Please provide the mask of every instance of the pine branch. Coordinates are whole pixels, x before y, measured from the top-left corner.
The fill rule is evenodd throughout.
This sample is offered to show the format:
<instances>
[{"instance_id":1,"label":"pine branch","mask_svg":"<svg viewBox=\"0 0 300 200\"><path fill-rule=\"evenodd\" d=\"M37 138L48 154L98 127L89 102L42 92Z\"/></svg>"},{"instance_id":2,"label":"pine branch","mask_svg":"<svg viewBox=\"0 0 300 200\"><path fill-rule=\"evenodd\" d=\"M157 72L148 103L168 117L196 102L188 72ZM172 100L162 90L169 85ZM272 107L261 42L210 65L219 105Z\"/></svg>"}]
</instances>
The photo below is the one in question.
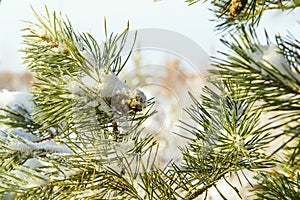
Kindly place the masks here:
<instances>
[{"instance_id":1,"label":"pine branch","mask_svg":"<svg viewBox=\"0 0 300 200\"><path fill-rule=\"evenodd\" d=\"M187 123L183 122L181 128L194 135L195 139L191 140L190 144L182 150L184 161L183 165L174 168L176 178L180 180L179 184L181 189L187 187L187 193L184 199L193 199L205 192L219 181L225 178L229 173L244 170L253 170L269 168L275 165L272 159L268 159L264 151L270 142L269 133L263 131L265 126L259 126L259 119L261 111L253 109L253 102L246 99L240 100L239 86L228 81L223 83L215 84L216 92L208 88L204 89L205 95L201 96L201 102L196 100L192 95L193 105L186 109L186 111L194 122L196 122L197 126L192 126Z\"/></svg>"},{"instance_id":2,"label":"pine branch","mask_svg":"<svg viewBox=\"0 0 300 200\"><path fill-rule=\"evenodd\" d=\"M128 58L122 64L120 55L125 43L128 31L128 27L119 35L112 35L108 36L101 50L95 39L89 34L76 34L70 23L57 17L55 13L51 16L48 11L46 17L40 17L36 12L35 14L40 24L31 24L30 28L24 29L30 34L24 35L24 43L29 47L23 50L26 53L25 62L30 70L35 72L35 76L38 81L34 85L34 91L36 106L35 120L43 125L43 129L64 123L66 119L74 120L74 118L80 117L77 122L78 124L84 118L94 118L97 114L95 109L99 109L105 111L111 118L119 115L112 115L111 110L116 109L124 116L124 112L133 111L133 113L140 111L146 106L145 97L143 93L136 89L131 88L116 77L125 65ZM133 114L126 117L135 120ZM112 118L106 122L112 125Z\"/></svg>"},{"instance_id":3,"label":"pine branch","mask_svg":"<svg viewBox=\"0 0 300 200\"><path fill-rule=\"evenodd\" d=\"M255 186L254 190L256 194L257 198L255 199L265 199L269 200L278 199L298 199L300 198L300 194L299 189L300 185L299 172L295 174L293 174L288 177L285 175L275 171L276 172L268 173L261 173L255 178L258 180L258 184Z\"/></svg>"},{"instance_id":4,"label":"pine branch","mask_svg":"<svg viewBox=\"0 0 300 200\"><path fill-rule=\"evenodd\" d=\"M0 155L3 160L1 164L0 191L0 197L11 197L18 199L36 198L63 199L67 198L112 199L124 198L131 199L141 199L141 193L136 186L144 166L152 165L154 161L152 149L158 145L152 136L142 134L142 123L155 112L150 111L154 103L152 98L147 100L143 92L128 85L116 76L123 70L130 54L123 63L121 59L122 50L126 42L128 27L120 34L107 35L106 24L105 29L106 40L103 45L99 45L95 39L88 33L79 34L74 31L69 20L50 12L46 9L46 15L42 16L34 12L38 23L29 23L29 27L24 29L25 56L24 60L29 70L35 73L36 82L34 84L32 101L35 105L32 113L23 113L24 109L20 107L15 110L3 109L5 113L0 119L2 124L11 125L10 129L0 134ZM27 136L14 134L19 127L26 131L31 131L37 136L37 141ZM143 164L144 157L148 158L147 165ZM55 130L51 135L48 130Z\"/></svg>"},{"instance_id":5,"label":"pine branch","mask_svg":"<svg viewBox=\"0 0 300 200\"><path fill-rule=\"evenodd\" d=\"M38 133L37 131L41 126L41 125L33 121L31 114L24 105L18 105L14 107L16 108L9 107L5 108L0 108L0 117L1 125L4 126L12 128L19 128L25 130L34 135Z\"/></svg>"},{"instance_id":6,"label":"pine branch","mask_svg":"<svg viewBox=\"0 0 300 200\"><path fill-rule=\"evenodd\" d=\"M249 1L245 0L224 0L220 1L214 0L216 1L212 1L213 6L212 10L216 17L214 20L217 24L216 26L216 30L221 31L227 30L228 32L232 32L241 29L241 24L246 25L251 25L253 26L258 24L264 12L266 11L275 9L280 10L291 10L296 8L300 6L299 2L287 0L283 1L271 0L262 0L264 1L253 0ZM190 6L200 1L200 0L186 0ZM201 2L207 2L205 0Z\"/></svg>"},{"instance_id":7,"label":"pine branch","mask_svg":"<svg viewBox=\"0 0 300 200\"><path fill-rule=\"evenodd\" d=\"M271 120L269 130L274 130L280 127L290 127L289 130L284 131L279 135L273 138L274 140L279 138L279 136L287 136L293 138L278 148L274 153L278 151L288 144L298 140L298 136L299 108L299 102L300 98L299 91L300 84L299 79L300 75L299 70L299 41L292 37L286 38L276 36L277 44L272 44L266 35L267 40L266 45L262 45L257 39L255 31L251 28L247 31L245 27L239 34L239 37L232 36L232 42L223 40L223 43L232 51L228 53L221 53L227 58L223 59L215 59L215 65L218 69L212 71L220 80L230 80L235 82L241 86L241 95L250 94L246 97L252 101L259 101L259 107L267 111L276 111L275 115ZM243 96L238 97L243 99Z\"/></svg>"},{"instance_id":8,"label":"pine branch","mask_svg":"<svg viewBox=\"0 0 300 200\"><path fill-rule=\"evenodd\" d=\"M38 23L29 23L29 27L24 30L25 55L24 60L30 70L35 73L36 81L33 92L34 112L30 113L21 107L14 109L2 109L6 114L0 116L0 122L10 128L0 133L0 156L3 161L0 166L0 197L5 198L25 199L32 198L64 199L68 198L79 199L194 199L207 192L211 187L215 187L222 198L226 198L216 185L222 179L241 197L239 191L235 185L227 181L228 175L242 172L248 182L252 185L242 170L260 172L257 176L258 183L254 188L258 199L266 192L268 200L276 197L295 199L299 197L299 110L299 62L299 41L292 37L286 38L276 36L276 44L272 44L267 38L267 44L262 46L253 29L246 30L244 26L240 26L240 37L231 36L232 41L222 40L231 51L222 54L226 59L215 59L216 70L211 70L213 88L204 87L204 95L198 100L190 94L193 104L185 110L196 126L182 120L181 129L193 135L187 146L181 148L183 159L183 164L170 163L163 169L158 168L155 163L158 146L152 135L143 135L142 123L154 113L150 110L154 103L152 99L147 100L143 92L126 84L118 76L124 68L131 54L123 62L120 57L128 35L128 25L122 34L108 34L105 21L104 29L106 38L103 44L99 44L90 33L76 33L68 19L54 13L50 14L46 7L46 16L41 16L34 12ZM283 2L266 1L262 2L233 0L231 1L214 1L216 15L222 22L216 27L222 30L245 20L253 24L258 22L263 10L270 8L291 8ZM285 153L284 159L276 160L267 151L272 142L284 135L290 138L277 149ZM262 124L260 120L262 111L285 111L276 116L268 124ZM279 164L290 176L276 172L272 173L263 171ZM284 127L283 132L274 136L269 132L279 127ZM25 136L16 132L20 129L30 133L32 137ZM295 120L281 122L285 118ZM199 0L187 2L194 4ZM37 140L31 138L35 136Z\"/></svg>"}]
</instances>

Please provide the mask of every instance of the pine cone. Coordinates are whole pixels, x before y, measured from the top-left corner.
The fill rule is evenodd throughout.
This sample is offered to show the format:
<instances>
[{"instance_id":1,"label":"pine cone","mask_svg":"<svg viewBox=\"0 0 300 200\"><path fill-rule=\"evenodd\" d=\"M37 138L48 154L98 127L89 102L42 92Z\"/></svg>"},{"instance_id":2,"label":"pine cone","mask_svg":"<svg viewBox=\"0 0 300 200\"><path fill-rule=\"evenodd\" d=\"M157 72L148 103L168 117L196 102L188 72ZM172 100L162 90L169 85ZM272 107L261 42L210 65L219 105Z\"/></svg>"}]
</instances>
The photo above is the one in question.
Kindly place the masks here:
<instances>
[{"instance_id":1,"label":"pine cone","mask_svg":"<svg viewBox=\"0 0 300 200\"><path fill-rule=\"evenodd\" d=\"M241 12L244 8L247 3L247 0L232 0L231 3L229 10L229 17L235 17L241 13Z\"/></svg>"},{"instance_id":2,"label":"pine cone","mask_svg":"<svg viewBox=\"0 0 300 200\"><path fill-rule=\"evenodd\" d=\"M139 111L143 111L141 110L146 107L145 102L146 104L146 98L144 94L139 90L136 89L132 90L120 90L122 91L116 93L111 97L108 99L111 106L113 107L119 112L124 114L125 113L133 113L133 114Z\"/></svg>"}]
</instances>

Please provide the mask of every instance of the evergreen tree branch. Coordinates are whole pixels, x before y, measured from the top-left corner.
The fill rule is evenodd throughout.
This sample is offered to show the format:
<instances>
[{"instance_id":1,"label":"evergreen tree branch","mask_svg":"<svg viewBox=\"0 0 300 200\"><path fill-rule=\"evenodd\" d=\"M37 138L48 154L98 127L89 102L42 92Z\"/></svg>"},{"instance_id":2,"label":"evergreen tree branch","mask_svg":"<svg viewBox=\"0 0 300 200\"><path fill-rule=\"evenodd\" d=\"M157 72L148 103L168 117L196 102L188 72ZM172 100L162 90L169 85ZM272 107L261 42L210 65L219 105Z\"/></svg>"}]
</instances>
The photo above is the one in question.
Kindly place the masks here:
<instances>
[{"instance_id":1,"label":"evergreen tree branch","mask_svg":"<svg viewBox=\"0 0 300 200\"><path fill-rule=\"evenodd\" d=\"M239 29L241 24L256 25L258 24L264 12L270 10L292 10L298 8L300 5L298 1L294 0L293 1L289 0L282 1L266 0L261 1L255 0L247 1L249 0L226 0L218 1L216 0L211 2L213 6L212 10L217 18L213 20L217 22L216 29L219 31L228 30L228 33ZM186 0L190 6L198 2L201 2L200 0ZM202 2L206 2L206 0L202 1Z\"/></svg>"},{"instance_id":2,"label":"evergreen tree branch","mask_svg":"<svg viewBox=\"0 0 300 200\"><path fill-rule=\"evenodd\" d=\"M187 193L184 199L194 199L205 192L219 181L226 178L229 173L245 170L254 171L260 169L270 168L275 165L274 161L266 157L266 149L270 141L268 132L264 132L264 126L259 124L259 119L261 111L253 108L254 103L245 98L241 101L238 85L231 82L215 83L216 91L208 88L204 89L205 95L201 96L201 102L191 96L194 104L185 110L198 126L190 126L188 123L182 122L182 129L187 131L194 135L195 139L191 140L190 144L182 150L184 162L182 166L176 167L172 166L177 178L182 181L177 184L184 188L188 188Z\"/></svg>"},{"instance_id":3,"label":"evergreen tree branch","mask_svg":"<svg viewBox=\"0 0 300 200\"><path fill-rule=\"evenodd\" d=\"M299 79L300 75L299 70L299 49L300 51L299 41L290 36L289 38L284 38L280 36L276 36L277 44L270 43L267 35L267 44L263 45L257 39L255 31L250 27L248 31L244 26L238 37L232 36L232 42L223 40L224 44L232 51L229 53L221 53L227 58L223 59L215 59L215 65L218 69L211 72L219 77L217 79L226 80L231 80L242 86L241 89L241 94L249 94L248 98L252 101L259 101L259 107L263 108L267 111L274 111L275 115L270 122L269 130L274 130L280 127L286 127L287 129L277 136L273 138L274 140L282 136L287 136L293 139L279 147L275 152L278 151L288 144L298 140L298 131L299 113L299 103L300 98L299 91L300 84Z\"/></svg>"},{"instance_id":4,"label":"evergreen tree branch","mask_svg":"<svg viewBox=\"0 0 300 200\"><path fill-rule=\"evenodd\" d=\"M275 171L276 172L266 173L260 173L256 178L258 179L258 183L254 189L254 193L255 191L257 198L255 199L265 199L269 200L274 199L299 199L300 195L299 188L299 173L298 171L295 175L291 175L288 177L285 175Z\"/></svg>"},{"instance_id":5,"label":"evergreen tree branch","mask_svg":"<svg viewBox=\"0 0 300 200\"><path fill-rule=\"evenodd\" d=\"M0 108L0 120L1 124L0 125L5 126L12 128L20 128L27 131L32 134L37 134L37 130L39 130L41 126L41 125L33 121L31 114L24 105L18 105L14 107L16 108L9 107L5 108Z\"/></svg>"},{"instance_id":6,"label":"evergreen tree branch","mask_svg":"<svg viewBox=\"0 0 300 200\"><path fill-rule=\"evenodd\" d=\"M130 54L123 63L121 59L122 50L126 42L128 31L128 26L123 33L115 35L108 35L105 24L105 33L107 37L103 45L99 45L95 39L88 33L79 34L74 31L69 20L50 12L46 9L46 15L42 16L34 12L37 19L37 23L28 22L29 26L25 28L24 41L26 46L23 50L26 54L24 61L30 70L35 73L36 82L34 84L32 101L34 105L33 112L27 113L20 107L15 110L9 109L1 109L5 112L1 118L1 124L9 128L0 135L0 154L3 159L1 166L2 175L0 179L0 196L4 198L12 197L16 199L36 198L63 199L67 198L112 199L141 199L141 191L136 188L142 169L144 157L148 157L147 165L152 165L156 159L151 150L157 146L153 137L148 135L142 135L142 123L155 112L150 111L154 103L152 99L147 100L144 94L139 90L131 87L116 76L123 70ZM20 127L24 132L31 131L35 139L26 135L18 135L14 132Z\"/></svg>"}]
</instances>

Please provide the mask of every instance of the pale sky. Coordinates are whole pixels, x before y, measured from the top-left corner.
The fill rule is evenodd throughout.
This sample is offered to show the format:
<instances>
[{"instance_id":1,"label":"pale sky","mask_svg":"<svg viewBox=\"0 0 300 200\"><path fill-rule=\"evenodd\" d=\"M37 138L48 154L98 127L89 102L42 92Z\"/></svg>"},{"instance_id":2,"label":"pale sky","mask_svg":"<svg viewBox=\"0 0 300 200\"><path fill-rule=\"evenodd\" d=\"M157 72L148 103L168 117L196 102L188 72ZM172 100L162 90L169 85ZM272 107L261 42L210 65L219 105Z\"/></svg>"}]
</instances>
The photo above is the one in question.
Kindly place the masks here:
<instances>
[{"instance_id":1,"label":"pale sky","mask_svg":"<svg viewBox=\"0 0 300 200\"><path fill-rule=\"evenodd\" d=\"M24 71L25 67L21 59L22 54L18 50L23 48L20 28L21 29L27 25L20 20L35 21L30 6L31 4L38 13L43 13L45 4L50 11L62 12L68 16L75 30L79 32L90 32L95 38L100 40L104 39L103 28L104 16L107 20L108 30L114 32L121 32L126 26L129 19L131 30L136 30L148 28L157 29L162 29L175 32L184 36L192 41L200 47L209 55L214 55L216 51L224 48L219 41L220 34L214 32L214 23L208 20L213 18L212 12L208 10L209 3L203 4L199 3L192 6L188 6L185 0L163 0L156 2L152 0L68 0L46 0L42 1L34 0L2 0L0 7L0 71L6 71L8 70L17 72ZM258 30L261 34L265 27L271 35L279 32L285 35L289 29L295 36L299 35L300 29L300 24L296 22L300 17L299 8L283 16L276 12L268 12L262 20Z\"/></svg>"}]
</instances>

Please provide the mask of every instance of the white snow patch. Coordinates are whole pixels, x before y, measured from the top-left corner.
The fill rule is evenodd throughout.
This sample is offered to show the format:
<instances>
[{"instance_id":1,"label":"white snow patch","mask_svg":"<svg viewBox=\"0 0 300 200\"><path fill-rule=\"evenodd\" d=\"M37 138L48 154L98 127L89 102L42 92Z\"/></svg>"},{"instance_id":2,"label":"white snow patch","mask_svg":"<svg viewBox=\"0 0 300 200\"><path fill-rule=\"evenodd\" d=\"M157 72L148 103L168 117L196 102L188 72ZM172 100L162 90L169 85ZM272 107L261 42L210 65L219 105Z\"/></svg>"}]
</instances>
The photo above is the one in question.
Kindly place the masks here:
<instances>
[{"instance_id":1,"label":"white snow patch","mask_svg":"<svg viewBox=\"0 0 300 200\"><path fill-rule=\"evenodd\" d=\"M113 97L110 107L111 106L117 110L122 113L127 112L129 109L128 104L135 106L139 108L146 108L146 97L143 92L137 89L131 87L119 79L116 75L111 72L105 72L102 68L98 72L94 72L89 75L81 76L78 81L70 82L69 89L73 94L74 100L78 94L81 98L85 94L88 98L93 97L93 101L87 102L85 103L92 107L96 106L101 105L105 112L111 108L105 106L103 99L104 97L109 98ZM82 88L85 88L90 91L94 91L91 93L86 93L86 90Z\"/></svg>"},{"instance_id":2,"label":"white snow patch","mask_svg":"<svg viewBox=\"0 0 300 200\"><path fill-rule=\"evenodd\" d=\"M101 72L101 83L102 81L101 88L101 92L103 96L109 97L120 91L125 91L132 90L134 89L130 87L119 79L117 76L112 73L110 73L106 74L105 72Z\"/></svg>"},{"instance_id":3,"label":"white snow patch","mask_svg":"<svg viewBox=\"0 0 300 200\"><path fill-rule=\"evenodd\" d=\"M0 91L0 100L1 98L0 104L0 108L5 108L8 106L14 109L15 108L18 106L23 105L24 105L27 110L31 113L33 111L32 106L33 108L34 104L31 100L33 97L33 95L28 93L20 92L12 92L7 90L4 90Z\"/></svg>"},{"instance_id":4,"label":"white snow patch","mask_svg":"<svg viewBox=\"0 0 300 200\"><path fill-rule=\"evenodd\" d=\"M8 148L12 150L23 152L29 152L33 150L34 148L26 142L26 139L24 142L14 138L7 138L8 142L7 143Z\"/></svg>"},{"instance_id":5,"label":"white snow patch","mask_svg":"<svg viewBox=\"0 0 300 200\"><path fill-rule=\"evenodd\" d=\"M270 45L266 46L262 46L263 54L262 58L263 62L265 62L266 65L271 65L275 67L280 71L283 72L287 72L289 67L287 62L284 56L280 53L280 49L274 44L271 43Z\"/></svg>"},{"instance_id":6,"label":"white snow patch","mask_svg":"<svg viewBox=\"0 0 300 200\"><path fill-rule=\"evenodd\" d=\"M24 184L23 188L25 189L30 188L37 187L43 185L47 183L49 179L50 178L46 176L41 174L42 173L37 173L36 171L32 170L29 168L23 166L19 166L18 169L12 171L10 172L21 178L27 182L27 184ZM35 176L31 176L28 174L35 174Z\"/></svg>"},{"instance_id":7,"label":"white snow patch","mask_svg":"<svg viewBox=\"0 0 300 200\"><path fill-rule=\"evenodd\" d=\"M30 152L36 150L41 150L55 152L71 154L74 152L65 145L56 143L55 141L51 140L40 142L39 143L30 141L24 138L14 138L8 137L6 138L7 142L7 146L12 150L14 150L22 152Z\"/></svg>"},{"instance_id":8,"label":"white snow patch","mask_svg":"<svg viewBox=\"0 0 300 200\"><path fill-rule=\"evenodd\" d=\"M118 91L123 90L133 90L133 88L132 88L119 79L116 75L110 72L105 73L103 69L100 69L98 74L95 72L90 75L84 75L84 76L80 78L81 83L74 82L70 83L72 84L71 86L72 92L78 93L82 92L82 87L81 89L80 84L88 87L91 88L96 89L100 92L103 97L110 97Z\"/></svg>"},{"instance_id":9,"label":"white snow patch","mask_svg":"<svg viewBox=\"0 0 300 200\"><path fill-rule=\"evenodd\" d=\"M255 61L261 63L265 66L270 69L279 71L281 74L289 77L293 79L300 79L300 75L296 72L291 69L287 60L276 45L272 43L268 44L270 45L263 45L259 46L259 49L253 53L249 53L249 56ZM268 75L268 73L266 70L262 69L254 63L253 62L251 66L255 69L260 70L261 70L262 74L264 75Z\"/></svg>"},{"instance_id":10,"label":"white snow patch","mask_svg":"<svg viewBox=\"0 0 300 200\"><path fill-rule=\"evenodd\" d=\"M27 132L24 130L20 128L13 128L15 129L10 129L9 131L8 129L5 131L8 131L13 134L32 142L40 140L40 137L37 136Z\"/></svg>"},{"instance_id":11,"label":"white snow patch","mask_svg":"<svg viewBox=\"0 0 300 200\"><path fill-rule=\"evenodd\" d=\"M45 141L38 143L32 143L34 144L33 146L37 149L42 149L48 151L60 152L61 153L73 154L73 151L67 147L68 146L62 144L58 144L58 143L52 140L53 141Z\"/></svg>"},{"instance_id":12,"label":"white snow patch","mask_svg":"<svg viewBox=\"0 0 300 200\"><path fill-rule=\"evenodd\" d=\"M51 166L51 164L46 162L44 162L36 158L31 158L27 159L23 165L24 166L32 168L37 168L42 167Z\"/></svg>"}]
</instances>

